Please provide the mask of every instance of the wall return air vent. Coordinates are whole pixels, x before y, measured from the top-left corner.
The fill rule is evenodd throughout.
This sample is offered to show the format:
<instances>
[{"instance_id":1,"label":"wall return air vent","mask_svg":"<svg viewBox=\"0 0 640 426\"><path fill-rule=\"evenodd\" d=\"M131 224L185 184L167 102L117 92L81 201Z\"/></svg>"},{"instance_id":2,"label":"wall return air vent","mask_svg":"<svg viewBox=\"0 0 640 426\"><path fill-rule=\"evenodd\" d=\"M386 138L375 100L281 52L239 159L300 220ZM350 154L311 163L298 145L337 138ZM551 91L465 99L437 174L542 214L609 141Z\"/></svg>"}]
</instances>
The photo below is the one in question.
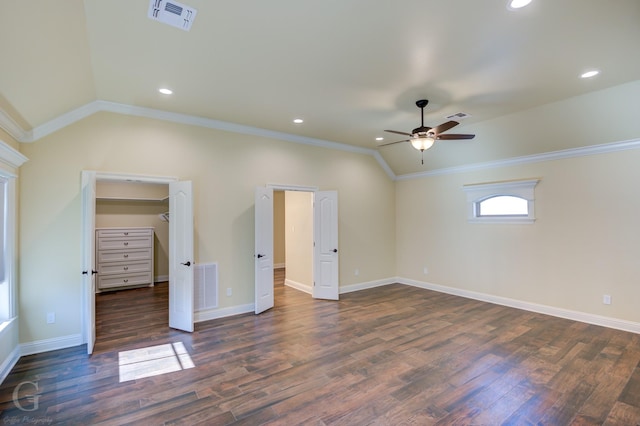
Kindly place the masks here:
<instances>
[{"instance_id":1,"label":"wall return air vent","mask_svg":"<svg viewBox=\"0 0 640 426\"><path fill-rule=\"evenodd\" d=\"M196 15L197 10L191 7L185 5L178 2L165 0L150 0L148 15L150 19L158 21L181 29L186 31L190 30Z\"/></svg>"}]
</instances>

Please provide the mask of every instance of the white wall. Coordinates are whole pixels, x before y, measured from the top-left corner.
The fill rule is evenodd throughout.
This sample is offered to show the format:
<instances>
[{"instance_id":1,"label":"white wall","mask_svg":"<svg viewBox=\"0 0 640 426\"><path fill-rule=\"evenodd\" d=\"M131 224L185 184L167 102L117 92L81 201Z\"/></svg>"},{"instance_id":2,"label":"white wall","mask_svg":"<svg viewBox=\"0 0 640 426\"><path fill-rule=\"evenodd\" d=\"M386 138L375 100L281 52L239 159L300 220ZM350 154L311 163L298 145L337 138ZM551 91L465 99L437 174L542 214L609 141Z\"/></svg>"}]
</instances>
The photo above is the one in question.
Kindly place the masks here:
<instances>
[{"instance_id":1,"label":"white wall","mask_svg":"<svg viewBox=\"0 0 640 426\"><path fill-rule=\"evenodd\" d=\"M397 261L398 275L409 280L534 304L640 324L640 261L640 201L637 184L640 180L640 148L624 151L506 166L482 167L446 170L442 173L397 182L396 199ZM492 140L479 140L473 151L486 150L485 158L490 159L492 152L507 153L509 145L540 143L549 145L560 140L568 148L576 148L583 142L592 145L626 141L640 136L640 120L631 116L640 110L640 84L636 82L537 108L475 125L475 133L486 130L492 134ZM529 225L467 224L465 195L462 185L527 178L540 178L535 190L536 223ZM612 305L603 305L603 294L612 295Z\"/></svg>"},{"instance_id":2,"label":"white wall","mask_svg":"<svg viewBox=\"0 0 640 426\"><path fill-rule=\"evenodd\" d=\"M274 191L274 229L273 227L274 235L274 267L276 268L285 267L285 203L285 191Z\"/></svg>"},{"instance_id":3,"label":"white wall","mask_svg":"<svg viewBox=\"0 0 640 426\"><path fill-rule=\"evenodd\" d=\"M219 295L219 309L253 304L254 295L254 188L271 183L317 187L322 190L337 190L340 197L340 281L342 286L395 277L395 226L394 185L373 157L364 155L196 127L109 113L98 113L34 143L22 145L22 151L30 160L21 170L20 188L22 205L20 211L20 339L22 343L78 336L81 330L80 175L82 170L176 177L193 181L195 206L195 262L218 262L220 289L233 288L233 296ZM46 324L46 312L56 312L56 324ZM357 267L361 270L359 277L347 272Z\"/></svg>"},{"instance_id":4,"label":"white wall","mask_svg":"<svg viewBox=\"0 0 640 426\"><path fill-rule=\"evenodd\" d=\"M285 217L286 263L287 267L286 272L286 282L291 281L312 291L313 284L313 193L309 192L285 191Z\"/></svg>"},{"instance_id":5,"label":"white wall","mask_svg":"<svg viewBox=\"0 0 640 426\"><path fill-rule=\"evenodd\" d=\"M397 189L398 275L410 279L539 304L631 321L640 322L640 310L637 303L640 298L640 225L640 199L637 195L637 184L640 180L640 150L629 151L468 173L399 182ZM466 195L461 188L466 184L533 177L542 179L535 189L536 223L528 225L466 223ZM612 305L603 305L603 294L612 295ZM428 274L424 275L423 267L428 267Z\"/></svg>"}]
</instances>

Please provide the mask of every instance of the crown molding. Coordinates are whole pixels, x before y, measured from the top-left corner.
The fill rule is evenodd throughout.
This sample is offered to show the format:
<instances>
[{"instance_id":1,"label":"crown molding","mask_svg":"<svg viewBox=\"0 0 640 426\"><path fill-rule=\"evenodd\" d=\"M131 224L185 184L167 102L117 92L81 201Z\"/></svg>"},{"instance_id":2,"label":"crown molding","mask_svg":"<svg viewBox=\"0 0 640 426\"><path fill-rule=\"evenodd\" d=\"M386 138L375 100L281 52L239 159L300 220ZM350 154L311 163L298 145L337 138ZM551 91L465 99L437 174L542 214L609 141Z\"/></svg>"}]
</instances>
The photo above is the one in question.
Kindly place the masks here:
<instances>
[{"instance_id":1,"label":"crown molding","mask_svg":"<svg viewBox=\"0 0 640 426\"><path fill-rule=\"evenodd\" d=\"M0 140L0 162L1 162L13 168L18 168L28 160L28 158L4 142Z\"/></svg>"},{"instance_id":2,"label":"crown molding","mask_svg":"<svg viewBox=\"0 0 640 426\"><path fill-rule=\"evenodd\" d=\"M23 130L4 110L0 109L0 126L15 139L24 143L34 142L50 134L98 112L110 112L214 129L292 142L307 145L373 156L389 177L397 181L468 172L486 169L505 167L547 161L614 152L640 148L640 139L574 148L480 163L451 167L401 175L395 174L377 150L349 145L330 141L274 131L217 120L112 102L97 100L62 115L30 131Z\"/></svg>"},{"instance_id":3,"label":"crown molding","mask_svg":"<svg viewBox=\"0 0 640 426\"><path fill-rule=\"evenodd\" d=\"M567 149L532 155L516 157L500 160L432 170L428 171L401 175L397 176L395 180L409 180L427 177L470 172L480 170L520 165L548 161L594 155L609 153L640 148L640 139L634 139L625 141L601 144L583 147Z\"/></svg>"},{"instance_id":4,"label":"crown molding","mask_svg":"<svg viewBox=\"0 0 640 426\"><path fill-rule=\"evenodd\" d=\"M104 101L94 101L99 105L98 110L123 114L127 115L143 117L184 124L238 133L287 141L301 144L333 149L355 153L373 155L376 151L371 149L353 146L336 142L302 136L233 123L212 119L176 113L149 108Z\"/></svg>"},{"instance_id":5,"label":"crown molding","mask_svg":"<svg viewBox=\"0 0 640 426\"><path fill-rule=\"evenodd\" d=\"M287 141L295 143L337 150L373 156L383 168L390 178L394 179L395 175L377 151L373 149L358 147L340 143L254 127L212 119L129 105L101 100L97 100L62 115L30 131L25 131L0 108L0 127L4 128L10 135L20 142L27 143L34 142L46 136L98 112L109 112L132 116L136 116L189 125L255 136Z\"/></svg>"},{"instance_id":6,"label":"crown molding","mask_svg":"<svg viewBox=\"0 0 640 426\"><path fill-rule=\"evenodd\" d=\"M22 142L34 142L38 140L70 125L96 113L100 111L100 106L98 102L94 101L62 115L44 124L34 128L31 132L31 140Z\"/></svg>"},{"instance_id":7,"label":"crown molding","mask_svg":"<svg viewBox=\"0 0 640 426\"><path fill-rule=\"evenodd\" d=\"M373 152L373 156L386 173L389 177L392 180L396 180L397 177L393 171L388 165L379 152L377 150Z\"/></svg>"},{"instance_id":8,"label":"crown molding","mask_svg":"<svg viewBox=\"0 0 640 426\"><path fill-rule=\"evenodd\" d=\"M29 137L28 132L23 129L18 123L2 109L0 109L0 128L4 129L11 137L18 141L22 142Z\"/></svg>"}]
</instances>

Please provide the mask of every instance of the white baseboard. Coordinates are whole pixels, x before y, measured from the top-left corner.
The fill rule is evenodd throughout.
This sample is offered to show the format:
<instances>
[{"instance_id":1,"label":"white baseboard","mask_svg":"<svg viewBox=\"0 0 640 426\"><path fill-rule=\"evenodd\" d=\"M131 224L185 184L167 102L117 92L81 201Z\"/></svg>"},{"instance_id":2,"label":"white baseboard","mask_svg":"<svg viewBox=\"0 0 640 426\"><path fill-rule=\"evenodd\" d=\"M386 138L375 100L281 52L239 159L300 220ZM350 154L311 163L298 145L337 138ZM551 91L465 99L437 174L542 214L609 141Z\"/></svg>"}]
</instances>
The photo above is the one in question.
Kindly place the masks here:
<instances>
[{"instance_id":1,"label":"white baseboard","mask_svg":"<svg viewBox=\"0 0 640 426\"><path fill-rule=\"evenodd\" d=\"M16 346L6 359L4 360L0 366L0 384L3 383L6 378L9 374L20 358L20 347Z\"/></svg>"},{"instance_id":2,"label":"white baseboard","mask_svg":"<svg viewBox=\"0 0 640 426\"><path fill-rule=\"evenodd\" d=\"M586 323L640 334L640 323L571 310L544 305L498 296L466 290L398 277L394 282L421 288L486 302L492 303L538 313Z\"/></svg>"},{"instance_id":3,"label":"white baseboard","mask_svg":"<svg viewBox=\"0 0 640 426\"><path fill-rule=\"evenodd\" d=\"M277 269L286 268L286 264L284 263L280 263L278 264L274 264L274 269Z\"/></svg>"},{"instance_id":4,"label":"white baseboard","mask_svg":"<svg viewBox=\"0 0 640 426\"><path fill-rule=\"evenodd\" d=\"M154 283L161 282L165 282L169 281L169 276L167 275L159 275L154 277Z\"/></svg>"},{"instance_id":5,"label":"white baseboard","mask_svg":"<svg viewBox=\"0 0 640 426\"><path fill-rule=\"evenodd\" d=\"M311 286L291 280L287 279L285 279L284 284L285 285L308 294L313 294L313 290Z\"/></svg>"},{"instance_id":6,"label":"white baseboard","mask_svg":"<svg viewBox=\"0 0 640 426\"><path fill-rule=\"evenodd\" d=\"M373 288L378 287L395 283L398 283L397 278L388 278L384 279L366 282L348 285L340 287L339 292L341 294L353 292Z\"/></svg>"},{"instance_id":7,"label":"white baseboard","mask_svg":"<svg viewBox=\"0 0 640 426\"><path fill-rule=\"evenodd\" d=\"M196 323L210 320L232 316L256 311L255 310L255 304L247 304L218 309L212 309L200 311L195 312L194 316L194 320Z\"/></svg>"},{"instance_id":8,"label":"white baseboard","mask_svg":"<svg viewBox=\"0 0 640 426\"><path fill-rule=\"evenodd\" d=\"M20 344L20 355L22 356L62 349L81 345L84 343L81 335L78 334L59 337L24 343Z\"/></svg>"}]
</instances>

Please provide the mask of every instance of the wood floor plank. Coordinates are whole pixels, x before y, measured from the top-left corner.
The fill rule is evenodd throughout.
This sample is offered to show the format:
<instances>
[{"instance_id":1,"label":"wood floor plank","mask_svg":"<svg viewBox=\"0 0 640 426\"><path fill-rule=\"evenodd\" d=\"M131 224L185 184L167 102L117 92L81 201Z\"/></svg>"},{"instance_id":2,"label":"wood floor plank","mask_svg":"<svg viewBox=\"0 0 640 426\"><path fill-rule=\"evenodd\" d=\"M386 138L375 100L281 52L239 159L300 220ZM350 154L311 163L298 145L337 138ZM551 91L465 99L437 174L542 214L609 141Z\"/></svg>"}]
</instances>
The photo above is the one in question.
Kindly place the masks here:
<instances>
[{"instance_id":1,"label":"wood floor plank","mask_svg":"<svg viewBox=\"0 0 640 426\"><path fill-rule=\"evenodd\" d=\"M38 406L27 419L45 424L242 425L376 425L479 424L486 425L583 424L640 425L640 335L633 334L397 284L341 295L340 301L322 301L284 285L285 271L275 270L275 307L261 315L245 314L196 324L193 334L168 328L168 284L102 294L97 297L97 339L93 355L87 356L85 346L22 357L0 387L0 422L13 424L25 414L13 400L13 390L27 381L38 385ZM178 366L176 371L123 381L120 372L123 361L130 368L137 367L149 374L158 366ZM167 348L184 347L194 367L181 363ZM27 405L33 390L25 386L18 394L18 402ZM164 354L154 362L145 355Z\"/></svg>"}]
</instances>

